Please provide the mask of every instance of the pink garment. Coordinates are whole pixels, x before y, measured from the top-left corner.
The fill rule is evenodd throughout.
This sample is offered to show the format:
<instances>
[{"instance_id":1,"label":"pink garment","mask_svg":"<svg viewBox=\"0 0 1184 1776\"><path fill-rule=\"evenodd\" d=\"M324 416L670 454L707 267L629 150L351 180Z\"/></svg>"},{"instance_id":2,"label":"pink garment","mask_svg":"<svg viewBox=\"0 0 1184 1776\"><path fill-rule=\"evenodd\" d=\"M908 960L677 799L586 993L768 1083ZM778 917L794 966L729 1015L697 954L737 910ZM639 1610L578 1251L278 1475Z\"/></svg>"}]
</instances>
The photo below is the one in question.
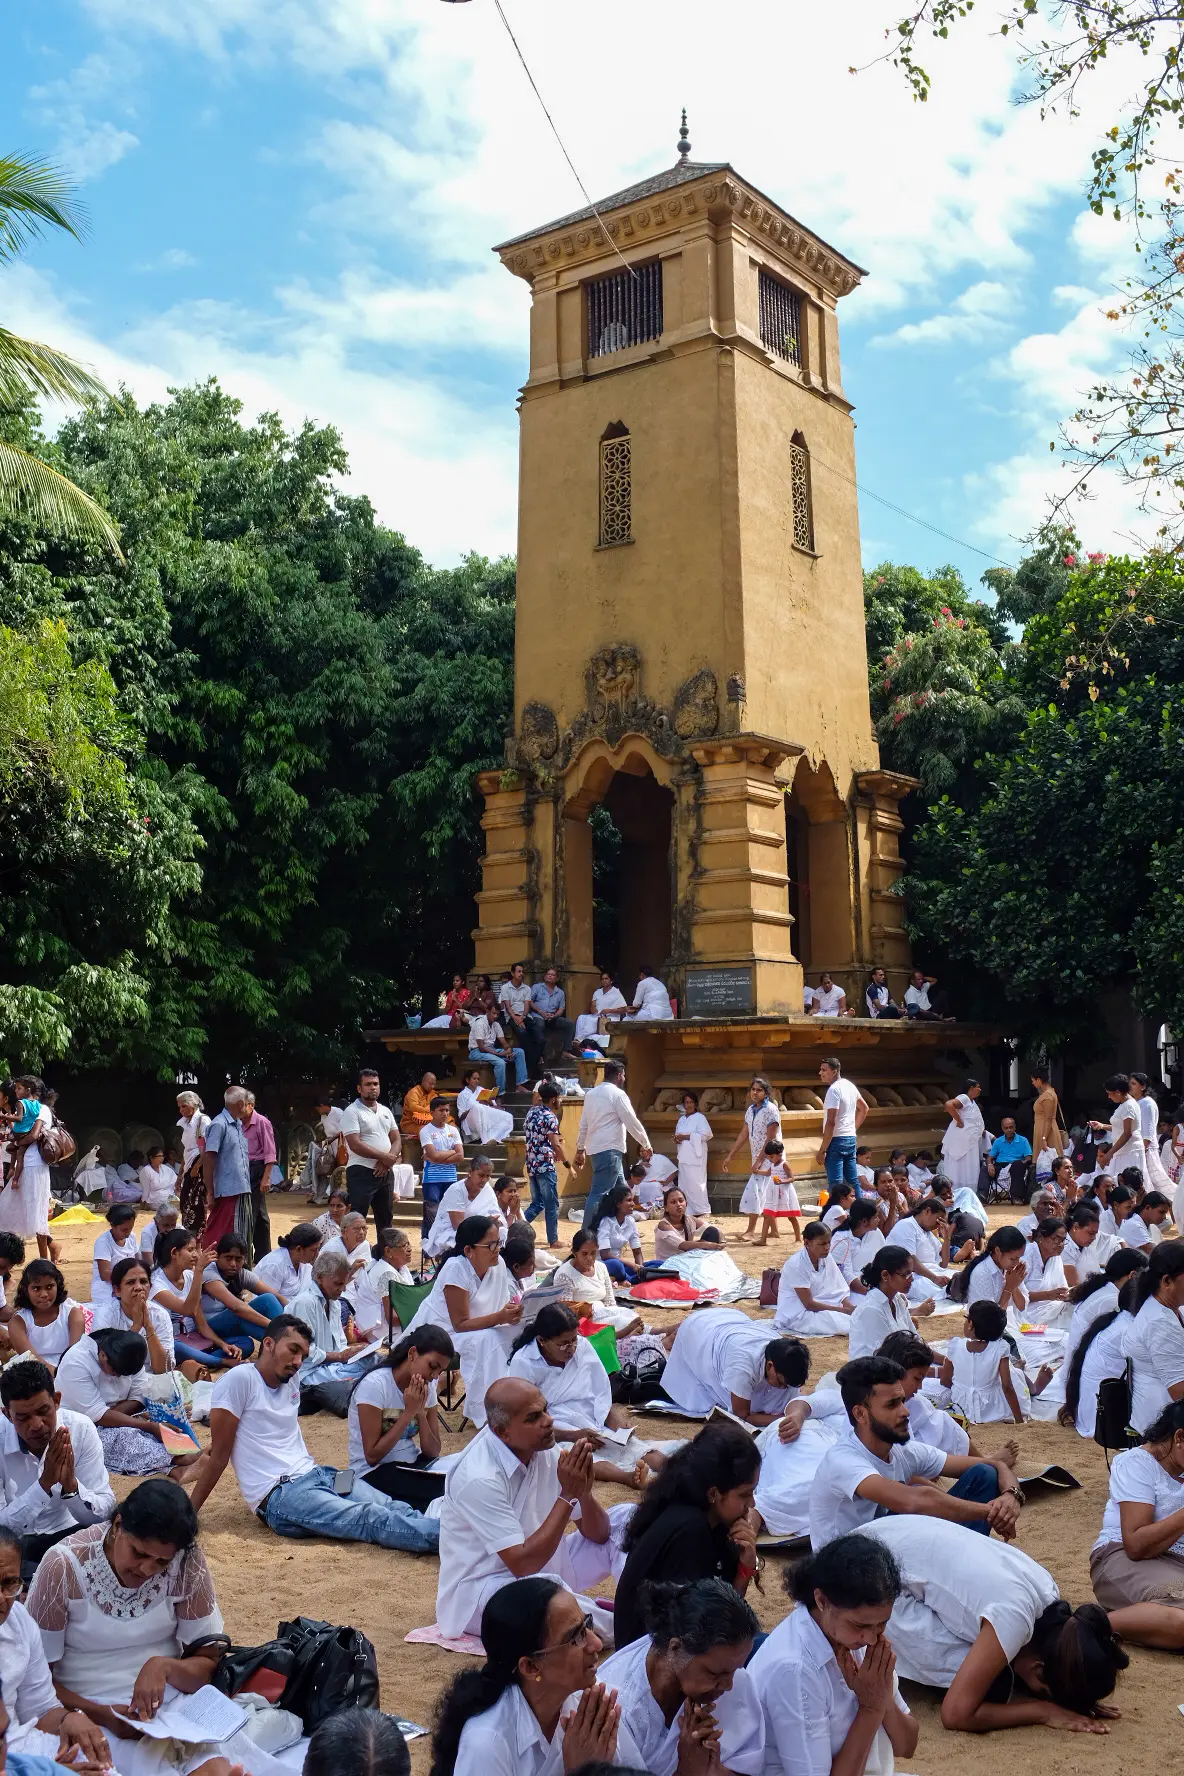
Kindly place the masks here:
<instances>
[{"instance_id":1,"label":"pink garment","mask_svg":"<svg viewBox=\"0 0 1184 1776\"><path fill-rule=\"evenodd\" d=\"M246 1138L248 1162L276 1163L277 1153L273 1126L270 1120L256 1109L249 1122L244 1122L243 1126Z\"/></svg>"}]
</instances>

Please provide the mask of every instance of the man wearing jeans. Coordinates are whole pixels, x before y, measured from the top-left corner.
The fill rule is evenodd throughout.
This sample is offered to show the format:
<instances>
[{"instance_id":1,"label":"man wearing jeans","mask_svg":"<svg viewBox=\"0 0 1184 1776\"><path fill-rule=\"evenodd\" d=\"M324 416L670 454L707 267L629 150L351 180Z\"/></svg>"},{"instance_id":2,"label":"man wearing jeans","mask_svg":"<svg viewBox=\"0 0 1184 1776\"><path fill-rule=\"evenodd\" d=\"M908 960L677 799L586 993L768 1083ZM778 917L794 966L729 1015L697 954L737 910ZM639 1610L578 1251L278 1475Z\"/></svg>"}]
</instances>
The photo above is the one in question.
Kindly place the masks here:
<instances>
[{"instance_id":1,"label":"man wearing jeans","mask_svg":"<svg viewBox=\"0 0 1184 1776\"><path fill-rule=\"evenodd\" d=\"M372 1488L358 1475L313 1463L299 1428L299 1372L312 1346L310 1327L294 1315L282 1314L272 1322L255 1362L240 1364L218 1379L212 1401L209 1450L196 1467L196 1480L190 1497L199 1511L230 1461L246 1501L263 1523L279 1535L295 1538L313 1534L416 1552L436 1552L439 1544L439 1522Z\"/></svg>"},{"instance_id":2,"label":"man wearing jeans","mask_svg":"<svg viewBox=\"0 0 1184 1776\"><path fill-rule=\"evenodd\" d=\"M514 1066L516 1086L522 1087L527 1075L527 1059L524 1049L510 1045L500 1024L482 1012L470 1020L468 1059L488 1064L494 1072L496 1090L499 1096L505 1093L508 1061Z\"/></svg>"},{"instance_id":3,"label":"man wearing jeans","mask_svg":"<svg viewBox=\"0 0 1184 1776\"><path fill-rule=\"evenodd\" d=\"M341 1128L349 1153L345 1179L350 1209L365 1215L373 1205L376 1231L390 1227L393 1215L392 1171L401 1158L401 1140L392 1111L380 1101L381 1082L376 1070L365 1068L359 1074L357 1096L342 1117Z\"/></svg>"},{"instance_id":4,"label":"man wearing jeans","mask_svg":"<svg viewBox=\"0 0 1184 1776\"><path fill-rule=\"evenodd\" d=\"M825 1165L828 1190L841 1180L859 1188L856 1155L856 1135L866 1116L868 1107L854 1083L842 1077L838 1057L828 1057L819 1065L819 1076L825 1087L824 1107L825 1117L821 1144L816 1156L817 1162Z\"/></svg>"},{"instance_id":5,"label":"man wearing jeans","mask_svg":"<svg viewBox=\"0 0 1184 1776\"><path fill-rule=\"evenodd\" d=\"M559 1098L559 1089L551 1080L544 1080L538 1088L540 1103L528 1110L523 1127L526 1145L526 1167L530 1183L531 1199L524 1218L531 1223L540 1212L544 1214L548 1243L553 1249L558 1243L558 1198L556 1161L570 1169L559 1133L559 1123L554 1107Z\"/></svg>"},{"instance_id":6,"label":"man wearing jeans","mask_svg":"<svg viewBox=\"0 0 1184 1776\"><path fill-rule=\"evenodd\" d=\"M511 968L509 977L499 988L497 997L506 1019L506 1032L509 1040L524 1050L528 1077L534 1078L539 1071L543 1042L543 1020L534 1009L530 984L526 983L524 965L516 962Z\"/></svg>"},{"instance_id":7,"label":"man wearing jeans","mask_svg":"<svg viewBox=\"0 0 1184 1776\"><path fill-rule=\"evenodd\" d=\"M601 1199L614 1184L625 1182L623 1158L627 1133L638 1142L641 1157L647 1162L652 1158L652 1145L624 1090L625 1069L621 1062L610 1060L605 1063L602 1083L590 1089L585 1096L578 1132L574 1168L581 1171L586 1156L591 1159L591 1184L583 1215L583 1228L594 1229L598 1223Z\"/></svg>"}]
</instances>

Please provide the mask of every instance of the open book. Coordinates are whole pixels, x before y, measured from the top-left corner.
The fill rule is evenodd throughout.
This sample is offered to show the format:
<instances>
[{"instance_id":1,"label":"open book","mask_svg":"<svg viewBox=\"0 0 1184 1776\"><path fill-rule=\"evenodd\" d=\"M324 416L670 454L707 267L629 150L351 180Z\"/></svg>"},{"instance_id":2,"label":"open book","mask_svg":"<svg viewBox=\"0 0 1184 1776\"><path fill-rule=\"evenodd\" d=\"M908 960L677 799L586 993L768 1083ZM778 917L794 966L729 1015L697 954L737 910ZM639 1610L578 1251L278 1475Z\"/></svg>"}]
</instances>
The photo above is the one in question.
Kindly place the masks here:
<instances>
[{"instance_id":1,"label":"open book","mask_svg":"<svg viewBox=\"0 0 1184 1776\"><path fill-rule=\"evenodd\" d=\"M192 1694L183 1694L170 1685L166 1685L164 1700L153 1719L133 1721L138 1730L147 1737L157 1739L175 1739L184 1743L222 1742L235 1734L247 1721L247 1713L241 1706L210 1685L204 1685Z\"/></svg>"}]
</instances>

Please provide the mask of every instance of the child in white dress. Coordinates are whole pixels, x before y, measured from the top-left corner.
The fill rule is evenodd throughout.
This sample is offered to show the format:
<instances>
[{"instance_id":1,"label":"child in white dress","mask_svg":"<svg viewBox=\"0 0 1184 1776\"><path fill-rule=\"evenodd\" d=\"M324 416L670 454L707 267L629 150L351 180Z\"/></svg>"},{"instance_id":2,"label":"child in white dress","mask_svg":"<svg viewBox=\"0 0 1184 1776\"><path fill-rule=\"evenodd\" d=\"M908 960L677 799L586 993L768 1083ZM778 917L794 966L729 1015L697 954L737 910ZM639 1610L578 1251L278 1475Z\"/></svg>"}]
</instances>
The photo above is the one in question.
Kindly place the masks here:
<instances>
[{"instance_id":1,"label":"child in white dress","mask_svg":"<svg viewBox=\"0 0 1184 1776\"><path fill-rule=\"evenodd\" d=\"M755 1165L741 1201L741 1211L750 1215L760 1214L761 1234L756 1244L761 1246L778 1237L777 1220L783 1218L790 1220L795 1242L800 1244L801 1210L793 1180L793 1170L785 1159L783 1143L775 1137L766 1142L762 1159Z\"/></svg>"},{"instance_id":2,"label":"child in white dress","mask_svg":"<svg viewBox=\"0 0 1184 1776\"><path fill-rule=\"evenodd\" d=\"M953 1403L971 1424L1004 1420L1019 1423L1030 1414L1030 1397L1021 1364L1013 1368L1012 1347L1004 1337L1007 1321L1005 1311L995 1302L981 1300L969 1305L964 1326L965 1337L950 1340L940 1376L941 1384L950 1389Z\"/></svg>"}]
</instances>

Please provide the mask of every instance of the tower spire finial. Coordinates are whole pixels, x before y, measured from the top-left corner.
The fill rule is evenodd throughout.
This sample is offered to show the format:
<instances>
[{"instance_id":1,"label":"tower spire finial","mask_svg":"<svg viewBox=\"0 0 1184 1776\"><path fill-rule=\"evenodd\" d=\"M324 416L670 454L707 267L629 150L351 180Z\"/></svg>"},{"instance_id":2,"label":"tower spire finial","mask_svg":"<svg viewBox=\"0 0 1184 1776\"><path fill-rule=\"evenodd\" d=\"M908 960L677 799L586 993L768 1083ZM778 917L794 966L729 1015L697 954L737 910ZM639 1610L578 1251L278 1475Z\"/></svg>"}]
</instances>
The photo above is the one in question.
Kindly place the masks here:
<instances>
[{"instance_id":1,"label":"tower spire finial","mask_svg":"<svg viewBox=\"0 0 1184 1776\"><path fill-rule=\"evenodd\" d=\"M679 135L678 152L680 159L680 164L687 164L692 147L689 137L687 121L687 113L684 106L681 115L681 125Z\"/></svg>"}]
</instances>

